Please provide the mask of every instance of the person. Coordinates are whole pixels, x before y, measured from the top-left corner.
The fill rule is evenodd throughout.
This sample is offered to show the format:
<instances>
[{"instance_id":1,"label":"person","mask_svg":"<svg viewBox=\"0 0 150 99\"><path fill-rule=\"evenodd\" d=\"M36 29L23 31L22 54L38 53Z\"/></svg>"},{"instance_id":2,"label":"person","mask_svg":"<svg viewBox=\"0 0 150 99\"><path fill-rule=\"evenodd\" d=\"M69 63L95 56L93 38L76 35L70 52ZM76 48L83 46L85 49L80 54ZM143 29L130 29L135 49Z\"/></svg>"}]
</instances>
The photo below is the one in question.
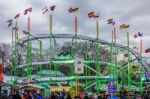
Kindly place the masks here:
<instances>
[{"instance_id":1,"label":"person","mask_svg":"<svg viewBox=\"0 0 150 99\"><path fill-rule=\"evenodd\" d=\"M90 99L87 93L85 93L84 99Z\"/></svg>"},{"instance_id":2,"label":"person","mask_svg":"<svg viewBox=\"0 0 150 99\"><path fill-rule=\"evenodd\" d=\"M8 98L8 99L12 99L13 97L12 91L11 93L10 91Z\"/></svg>"},{"instance_id":3,"label":"person","mask_svg":"<svg viewBox=\"0 0 150 99\"><path fill-rule=\"evenodd\" d=\"M63 98L65 98L66 94L65 89L63 89L62 94Z\"/></svg>"},{"instance_id":4,"label":"person","mask_svg":"<svg viewBox=\"0 0 150 99\"><path fill-rule=\"evenodd\" d=\"M43 99L42 95L40 93L38 94L37 95L36 99Z\"/></svg>"},{"instance_id":5,"label":"person","mask_svg":"<svg viewBox=\"0 0 150 99\"><path fill-rule=\"evenodd\" d=\"M52 91L50 98L48 99L56 99L56 98L53 92Z\"/></svg>"},{"instance_id":6,"label":"person","mask_svg":"<svg viewBox=\"0 0 150 99\"><path fill-rule=\"evenodd\" d=\"M21 97L18 90L17 89L16 94L13 95L12 99L21 99Z\"/></svg>"},{"instance_id":7,"label":"person","mask_svg":"<svg viewBox=\"0 0 150 99\"><path fill-rule=\"evenodd\" d=\"M65 99L71 99L71 96L69 92L67 94L67 98Z\"/></svg>"},{"instance_id":8,"label":"person","mask_svg":"<svg viewBox=\"0 0 150 99\"><path fill-rule=\"evenodd\" d=\"M32 97L31 97L29 92L27 92L26 94L25 92L24 99L32 99Z\"/></svg>"}]
</instances>

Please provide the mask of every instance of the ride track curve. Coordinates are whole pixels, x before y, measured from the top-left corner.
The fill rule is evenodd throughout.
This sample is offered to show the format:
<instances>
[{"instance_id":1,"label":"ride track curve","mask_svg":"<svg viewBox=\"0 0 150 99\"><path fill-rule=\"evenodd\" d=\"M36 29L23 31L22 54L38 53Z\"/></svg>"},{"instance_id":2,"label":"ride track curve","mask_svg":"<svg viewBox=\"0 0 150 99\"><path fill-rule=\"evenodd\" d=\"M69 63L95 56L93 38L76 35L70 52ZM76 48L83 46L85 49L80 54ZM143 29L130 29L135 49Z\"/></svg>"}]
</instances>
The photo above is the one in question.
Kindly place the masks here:
<instances>
[{"instance_id":1,"label":"ride track curve","mask_svg":"<svg viewBox=\"0 0 150 99\"><path fill-rule=\"evenodd\" d=\"M75 35L71 34L55 34L51 35L47 34L38 34L31 36L31 38L27 39L29 38L25 37L19 40L19 45L22 47L24 47L24 44L29 41L41 39L54 38L62 38L67 39L71 38L69 39L74 39ZM129 52L133 54L135 57L136 58L129 61L131 62L137 60L140 64L141 65L144 72L149 72L150 70L150 68L140 60L140 56L136 51L131 48L129 48ZM81 40L85 40L89 41L96 42L107 45L111 45L113 43L106 41L95 38L90 37L81 35L76 35L76 39ZM122 45L118 44L113 44L113 46L119 48L119 49L128 50L127 46ZM127 65L127 64L126 62L123 66Z\"/></svg>"}]
</instances>

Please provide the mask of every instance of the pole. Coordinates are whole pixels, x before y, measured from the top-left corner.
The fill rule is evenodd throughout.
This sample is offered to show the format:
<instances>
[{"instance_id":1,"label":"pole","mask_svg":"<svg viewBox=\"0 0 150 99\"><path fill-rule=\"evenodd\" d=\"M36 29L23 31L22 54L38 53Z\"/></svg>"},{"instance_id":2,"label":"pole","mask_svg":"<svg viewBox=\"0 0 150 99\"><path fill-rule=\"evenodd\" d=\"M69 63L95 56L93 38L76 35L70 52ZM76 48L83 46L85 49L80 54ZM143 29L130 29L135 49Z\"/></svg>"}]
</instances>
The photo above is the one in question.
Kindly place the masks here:
<instances>
[{"instance_id":1,"label":"pole","mask_svg":"<svg viewBox=\"0 0 150 99\"><path fill-rule=\"evenodd\" d=\"M99 47L98 43L99 35L99 23L97 19L96 22L96 34L97 38L96 47L96 70L99 74L100 70L99 57ZM99 76L96 72L96 87L97 95L99 93L100 87L100 83Z\"/></svg>"},{"instance_id":2,"label":"pole","mask_svg":"<svg viewBox=\"0 0 150 99\"><path fill-rule=\"evenodd\" d=\"M49 58L50 62L50 69L49 67L50 72L49 70L50 76L50 82L51 80L51 72L52 60L51 61L52 55L52 49L51 51L52 47L52 27L53 23L52 25L53 21L52 19L53 19L52 15L50 15L50 46L49 44L50 48L50 60Z\"/></svg>"},{"instance_id":3,"label":"pole","mask_svg":"<svg viewBox=\"0 0 150 99\"><path fill-rule=\"evenodd\" d=\"M130 79L131 81L130 74L130 60L129 47L129 32L127 30L127 42L128 54L128 88L130 91L131 86L131 82Z\"/></svg>"},{"instance_id":4,"label":"pole","mask_svg":"<svg viewBox=\"0 0 150 99\"><path fill-rule=\"evenodd\" d=\"M143 91L143 83L142 76L143 78L142 73L142 67L141 65L140 71L141 75L140 84L140 92L142 95ZM142 39L140 37L140 58L142 64Z\"/></svg>"}]
</instances>

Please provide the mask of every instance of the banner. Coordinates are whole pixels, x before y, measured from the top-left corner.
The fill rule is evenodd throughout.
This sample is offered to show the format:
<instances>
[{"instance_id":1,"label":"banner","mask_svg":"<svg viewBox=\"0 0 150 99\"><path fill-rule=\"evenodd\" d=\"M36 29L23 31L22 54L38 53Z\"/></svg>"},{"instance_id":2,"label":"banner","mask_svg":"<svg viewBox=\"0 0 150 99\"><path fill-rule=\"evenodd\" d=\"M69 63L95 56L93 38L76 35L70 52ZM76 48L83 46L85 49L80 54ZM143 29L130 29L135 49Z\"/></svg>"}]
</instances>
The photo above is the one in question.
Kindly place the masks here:
<instances>
[{"instance_id":1,"label":"banner","mask_svg":"<svg viewBox=\"0 0 150 99\"><path fill-rule=\"evenodd\" d=\"M75 73L78 74L83 74L84 72L84 60L81 58L76 58L75 61Z\"/></svg>"},{"instance_id":2,"label":"banner","mask_svg":"<svg viewBox=\"0 0 150 99\"><path fill-rule=\"evenodd\" d=\"M0 64L0 81L3 81L3 73L2 64Z\"/></svg>"}]
</instances>

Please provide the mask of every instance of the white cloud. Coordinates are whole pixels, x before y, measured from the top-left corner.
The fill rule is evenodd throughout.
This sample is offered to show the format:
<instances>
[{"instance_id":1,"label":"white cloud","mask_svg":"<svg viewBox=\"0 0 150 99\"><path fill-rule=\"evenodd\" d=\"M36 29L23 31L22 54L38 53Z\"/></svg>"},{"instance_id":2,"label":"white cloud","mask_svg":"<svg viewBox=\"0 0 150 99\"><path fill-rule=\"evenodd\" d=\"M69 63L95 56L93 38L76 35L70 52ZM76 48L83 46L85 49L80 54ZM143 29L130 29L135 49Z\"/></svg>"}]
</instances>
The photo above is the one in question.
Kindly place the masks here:
<instances>
[{"instance_id":1,"label":"white cloud","mask_svg":"<svg viewBox=\"0 0 150 99\"><path fill-rule=\"evenodd\" d=\"M24 10L29 7L33 7L33 12L31 18L31 30L33 34L48 33L49 33L49 23L48 18L49 20L48 14L46 15L42 15L42 10L40 10L46 6L55 5L56 5L56 9L55 10L53 20L54 18L54 28L53 28L55 33L74 33L73 24L73 17L66 11L72 6L76 6L80 8L79 17L79 34L86 35L94 37L96 36L95 29L95 23L93 20L89 20L86 14L90 11L94 11L98 13L100 13L100 34L101 32L100 38L105 40L106 36L108 39L108 41L111 41L111 26L107 25L106 20L111 17L115 19L116 21L118 43L126 45L126 34L121 32L118 28L120 24L124 23L131 24L130 35L131 44L134 45L138 46L138 43L134 42L133 37L134 33L141 32L143 32L146 37L144 37L143 41L144 45L144 49L150 46L148 43L149 42L149 28L150 22L149 24L150 18L149 10L150 8L150 1L148 0L110 0L88 0L90 1L84 0L32 0L1 0L0 3L0 34L1 34L0 38L0 42L11 42L11 34L10 36L11 31L7 26L7 25L6 21L9 19L14 17L18 12L23 13ZM27 20L26 18L23 14L20 18L19 23L20 32L26 28Z\"/></svg>"}]
</instances>

